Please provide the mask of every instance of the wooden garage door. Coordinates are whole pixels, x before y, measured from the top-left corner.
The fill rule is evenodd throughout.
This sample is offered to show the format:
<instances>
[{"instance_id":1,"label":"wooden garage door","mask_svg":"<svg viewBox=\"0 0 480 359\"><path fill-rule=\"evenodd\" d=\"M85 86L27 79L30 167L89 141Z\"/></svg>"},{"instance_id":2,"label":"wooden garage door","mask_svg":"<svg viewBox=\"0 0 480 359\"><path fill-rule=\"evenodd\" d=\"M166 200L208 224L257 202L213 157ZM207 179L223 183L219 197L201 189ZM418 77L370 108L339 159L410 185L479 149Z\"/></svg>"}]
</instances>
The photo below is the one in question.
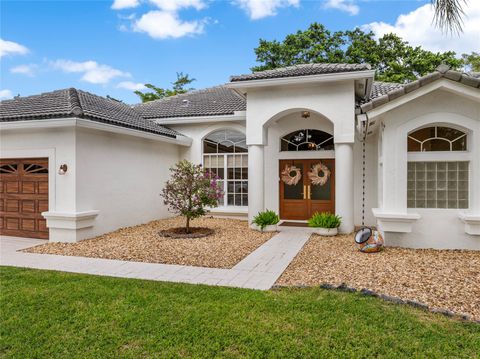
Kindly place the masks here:
<instances>
[{"instance_id":1,"label":"wooden garage door","mask_svg":"<svg viewBox=\"0 0 480 359\"><path fill-rule=\"evenodd\" d=\"M12 236L37 238L48 239L48 230L46 226L46 222L41 213L48 210L48 159L0 159L0 234Z\"/></svg>"}]
</instances>

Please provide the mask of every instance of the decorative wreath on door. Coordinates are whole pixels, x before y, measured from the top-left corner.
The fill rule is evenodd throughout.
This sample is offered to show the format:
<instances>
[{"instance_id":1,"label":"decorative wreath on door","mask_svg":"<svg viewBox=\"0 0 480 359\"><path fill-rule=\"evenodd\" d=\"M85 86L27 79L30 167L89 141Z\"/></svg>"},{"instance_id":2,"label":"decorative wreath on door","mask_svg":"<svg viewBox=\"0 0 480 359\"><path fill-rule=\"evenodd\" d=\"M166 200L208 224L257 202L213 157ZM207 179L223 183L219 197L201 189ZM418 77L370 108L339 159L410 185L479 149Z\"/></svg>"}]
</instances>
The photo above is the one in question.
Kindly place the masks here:
<instances>
[{"instance_id":1,"label":"decorative wreath on door","mask_svg":"<svg viewBox=\"0 0 480 359\"><path fill-rule=\"evenodd\" d=\"M322 186L326 184L329 178L331 173L327 166L321 162L319 162L313 166L311 171L308 172L308 176L311 181L313 185L318 185Z\"/></svg>"},{"instance_id":2,"label":"decorative wreath on door","mask_svg":"<svg viewBox=\"0 0 480 359\"><path fill-rule=\"evenodd\" d=\"M282 170L281 175L281 181L287 185L295 185L299 182L302 177L301 172L301 170L295 166L291 166L285 165L285 168Z\"/></svg>"}]
</instances>

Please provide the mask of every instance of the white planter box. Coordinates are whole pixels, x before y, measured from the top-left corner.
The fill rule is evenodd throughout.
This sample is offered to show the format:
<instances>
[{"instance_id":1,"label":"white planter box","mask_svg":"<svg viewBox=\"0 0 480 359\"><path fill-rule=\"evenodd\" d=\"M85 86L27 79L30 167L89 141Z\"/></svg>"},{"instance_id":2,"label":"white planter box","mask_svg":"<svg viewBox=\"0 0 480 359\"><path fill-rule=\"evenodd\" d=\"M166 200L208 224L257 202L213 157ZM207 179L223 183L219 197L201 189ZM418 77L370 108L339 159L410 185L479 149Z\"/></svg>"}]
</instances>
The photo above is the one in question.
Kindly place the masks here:
<instances>
[{"instance_id":1,"label":"white planter box","mask_svg":"<svg viewBox=\"0 0 480 359\"><path fill-rule=\"evenodd\" d=\"M273 232L277 231L277 226L276 224L274 225L267 225L263 230L263 232Z\"/></svg>"},{"instance_id":2,"label":"white planter box","mask_svg":"<svg viewBox=\"0 0 480 359\"><path fill-rule=\"evenodd\" d=\"M263 232L276 232L277 230L277 225L268 225L262 230L259 225L258 227L256 224L252 224L251 227L252 229Z\"/></svg>"},{"instance_id":3,"label":"white planter box","mask_svg":"<svg viewBox=\"0 0 480 359\"><path fill-rule=\"evenodd\" d=\"M334 236L338 234L338 228L315 228L314 231L314 233L324 236Z\"/></svg>"}]
</instances>

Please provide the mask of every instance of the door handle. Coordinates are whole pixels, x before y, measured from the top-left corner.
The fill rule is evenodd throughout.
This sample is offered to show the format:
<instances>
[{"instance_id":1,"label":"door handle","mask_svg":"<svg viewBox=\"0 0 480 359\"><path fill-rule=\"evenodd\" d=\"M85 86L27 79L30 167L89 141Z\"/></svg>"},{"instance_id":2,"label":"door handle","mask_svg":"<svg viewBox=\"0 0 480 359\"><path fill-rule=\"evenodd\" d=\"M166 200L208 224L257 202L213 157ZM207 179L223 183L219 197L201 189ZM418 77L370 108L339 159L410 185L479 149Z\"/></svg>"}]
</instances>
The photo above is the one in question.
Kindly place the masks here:
<instances>
[{"instance_id":1,"label":"door handle","mask_svg":"<svg viewBox=\"0 0 480 359\"><path fill-rule=\"evenodd\" d=\"M309 184L307 188L308 193L307 198L310 199L311 199L311 188Z\"/></svg>"},{"instance_id":2,"label":"door handle","mask_svg":"<svg viewBox=\"0 0 480 359\"><path fill-rule=\"evenodd\" d=\"M305 184L303 187L303 198L304 200L307 199L307 189Z\"/></svg>"}]
</instances>

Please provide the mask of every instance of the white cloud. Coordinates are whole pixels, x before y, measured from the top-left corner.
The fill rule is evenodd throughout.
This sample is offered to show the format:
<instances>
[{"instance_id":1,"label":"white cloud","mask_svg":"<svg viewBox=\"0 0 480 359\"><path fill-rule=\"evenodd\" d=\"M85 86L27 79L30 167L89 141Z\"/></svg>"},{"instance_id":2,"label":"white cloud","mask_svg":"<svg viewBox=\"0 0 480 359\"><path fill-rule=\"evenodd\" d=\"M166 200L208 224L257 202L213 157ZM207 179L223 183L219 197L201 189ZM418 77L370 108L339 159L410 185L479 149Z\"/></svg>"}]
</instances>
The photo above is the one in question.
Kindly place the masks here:
<instances>
[{"instance_id":1,"label":"white cloud","mask_svg":"<svg viewBox=\"0 0 480 359\"><path fill-rule=\"evenodd\" d=\"M176 13L167 11L151 11L143 15L142 15L140 19L135 22L133 26L134 31L146 33L153 38L158 39L179 38L185 36L202 33L204 29L205 20L197 21L182 21Z\"/></svg>"},{"instance_id":2,"label":"white cloud","mask_svg":"<svg viewBox=\"0 0 480 359\"><path fill-rule=\"evenodd\" d=\"M115 10L119 10L124 9L137 7L139 4L139 0L114 0L113 4L112 4L111 8Z\"/></svg>"},{"instance_id":3,"label":"white cloud","mask_svg":"<svg viewBox=\"0 0 480 359\"><path fill-rule=\"evenodd\" d=\"M22 55L27 53L30 51L24 46L14 42L1 39L0 40L0 57L4 57L2 56L17 54Z\"/></svg>"},{"instance_id":4,"label":"white cloud","mask_svg":"<svg viewBox=\"0 0 480 359\"><path fill-rule=\"evenodd\" d=\"M2 89L4 90L0 90L0 99L9 99L13 97L13 96L11 91L7 89Z\"/></svg>"},{"instance_id":5,"label":"white cloud","mask_svg":"<svg viewBox=\"0 0 480 359\"><path fill-rule=\"evenodd\" d=\"M201 0L150 0L151 3L155 5L160 9L164 11L176 12L183 8L188 8L192 7L196 9L196 10L200 10L206 7L205 1Z\"/></svg>"},{"instance_id":6,"label":"white cloud","mask_svg":"<svg viewBox=\"0 0 480 359\"><path fill-rule=\"evenodd\" d=\"M133 91L140 90L142 90L146 88L144 84L142 83L136 83L129 81L124 81L119 83L118 83L116 87L118 88L125 89Z\"/></svg>"},{"instance_id":7,"label":"white cloud","mask_svg":"<svg viewBox=\"0 0 480 359\"><path fill-rule=\"evenodd\" d=\"M457 52L458 54L467 52L476 51L480 48L480 1L475 0L467 3L464 8L466 15L464 19L463 33L458 36L443 33L433 25L432 21L434 12L430 4L424 5L409 13L400 15L394 24L382 22L374 22L363 26L362 29L373 31L378 38L387 33L395 33L414 46L421 46L431 51L445 51L452 50Z\"/></svg>"},{"instance_id":8,"label":"white cloud","mask_svg":"<svg viewBox=\"0 0 480 359\"><path fill-rule=\"evenodd\" d=\"M36 71L38 67L38 65L34 64L25 64L23 65L19 65L14 67L10 69L10 72L16 74L20 74L28 76L34 76Z\"/></svg>"},{"instance_id":9,"label":"white cloud","mask_svg":"<svg viewBox=\"0 0 480 359\"><path fill-rule=\"evenodd\" d=\"M323 6L324 8L331 9L337 9L348 13L351 15L357 15L359 12L359 7L355 4L353 0L326 0L326 1Z\"/></svg>"},{"instance_id":10,"label":"white cloud","mask_svg":"<svg viewBox=\"0 0 480 359\"><path fill-rule=\"evenodd\" d=\"M245 11L246 11L251 20L255 20L270 16L276 15L279 8L293 6L298 7L300 0L234 0L234 4L236 4Z\"/></svg>"},{"instance_id":11,"label":"white cloud","mask_svg":"<svg viewBox=\"0 0 480 359\"><path fill-rule=\"evenodd\" d=\"M68 60L64 60L60 59L50 63L53 68L56 69L61 70L67 73L84 73L80 80L95 84L105 84L118 77L130 77L130 74L111 67L107 65L99 64L94 61L77 62Z\"/></svg>"}]
</instances>

